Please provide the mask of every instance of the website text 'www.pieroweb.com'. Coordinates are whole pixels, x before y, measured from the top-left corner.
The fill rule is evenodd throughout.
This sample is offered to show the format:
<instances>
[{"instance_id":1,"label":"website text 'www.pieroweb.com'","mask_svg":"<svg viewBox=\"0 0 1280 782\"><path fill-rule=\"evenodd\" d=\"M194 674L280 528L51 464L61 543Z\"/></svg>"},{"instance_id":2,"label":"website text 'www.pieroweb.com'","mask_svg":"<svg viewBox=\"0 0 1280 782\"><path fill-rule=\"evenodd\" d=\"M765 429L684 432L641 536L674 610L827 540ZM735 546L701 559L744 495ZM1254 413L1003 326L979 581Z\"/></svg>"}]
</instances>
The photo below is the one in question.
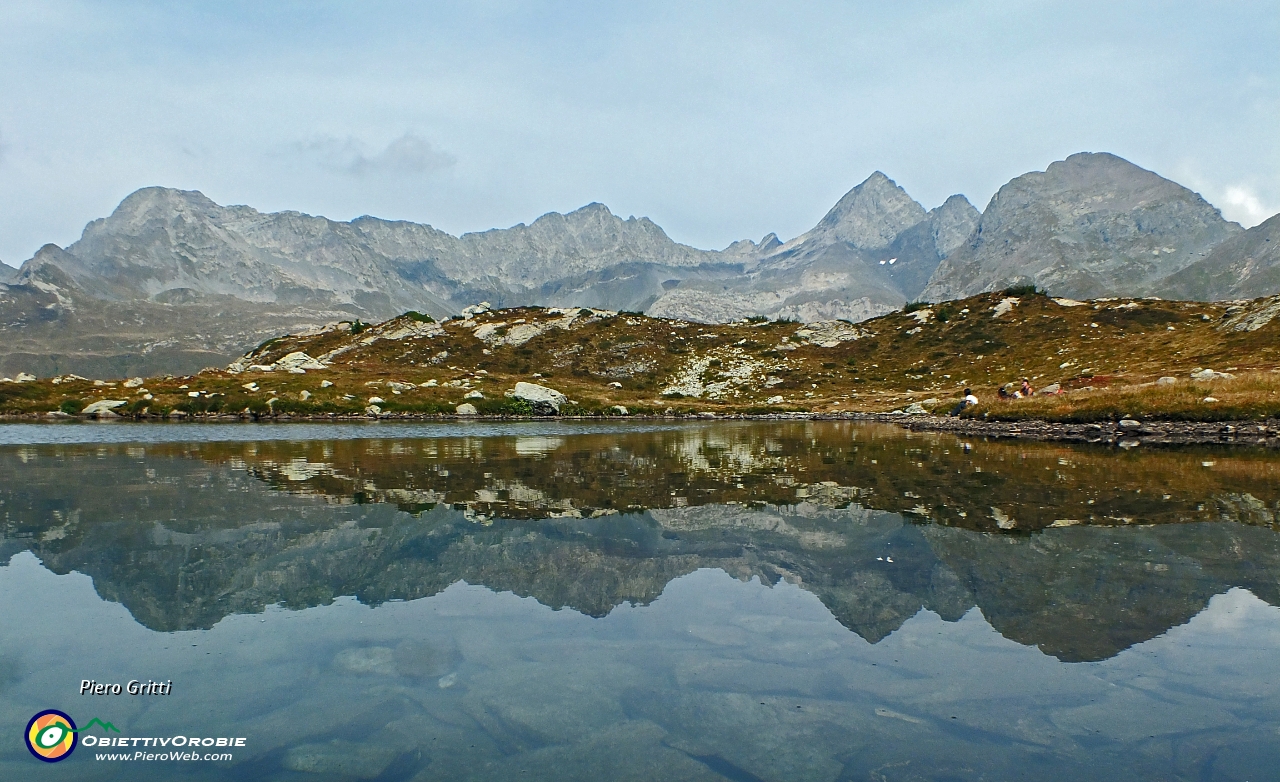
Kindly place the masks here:
<instances>
[{"instance_id":1,"label":"website text 'www.pieroweb.com'","mask_svg":"<svg viewBox=\"0 0 1280 782\"><path fill-rule=\"evenodd\" d=\"M137 737L85 736L82 741L83 747L95 747L94 759L100 761L131 762L137 761L168 762L187 762L232 761L234 756L230 749L236 747L246 747L245 737L189 737L180 735L171 737Z\"/></svg>"}]
</instances>

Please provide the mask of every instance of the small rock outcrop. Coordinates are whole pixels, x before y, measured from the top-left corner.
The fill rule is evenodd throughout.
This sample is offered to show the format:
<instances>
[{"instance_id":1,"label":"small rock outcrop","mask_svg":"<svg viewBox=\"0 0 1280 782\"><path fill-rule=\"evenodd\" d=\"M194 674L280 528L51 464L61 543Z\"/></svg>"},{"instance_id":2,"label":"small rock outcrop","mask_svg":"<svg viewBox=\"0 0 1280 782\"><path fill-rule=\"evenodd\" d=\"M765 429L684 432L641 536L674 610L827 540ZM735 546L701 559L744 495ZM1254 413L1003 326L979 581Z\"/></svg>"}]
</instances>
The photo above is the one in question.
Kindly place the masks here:
<instances>
[{"instance_id":1,"label":"small rock outcrop","mask_svg":"<svg viewBox=\"0 0 1280 782\"><path fill-rule=\"evenodd\" d=\"M518 382L511 393L512 398L527 402L532 407L534 415L555 415L559 413L562 406L567 403L568 399L566 395L556 390L536 384L525 382Z\"/></svg>"},{"instance_id":2,"label":"small rock outcrop","mask_svg":"<svg viewBox=\"0 0 1280 782\"><path fill-rule=\"evenodd\" d=\"M323 370L329 368L325 364L313 358L304 352L291 352L274 363L274 365L277 369L290 372L297 370Z\"/></svg>"},{"instance_id":3,"label":"small rock outcrop","mask_svg":"<svg viewBox=\"0 0 1280 782\"><path fill-rule=\"evenodd\" d=\"M101 416L106 414L115 415L112 410L127 404L127 400L100 400L87 405L81 412L82 415L90 416L93 415Z\"/></svg>"}]
</instances>

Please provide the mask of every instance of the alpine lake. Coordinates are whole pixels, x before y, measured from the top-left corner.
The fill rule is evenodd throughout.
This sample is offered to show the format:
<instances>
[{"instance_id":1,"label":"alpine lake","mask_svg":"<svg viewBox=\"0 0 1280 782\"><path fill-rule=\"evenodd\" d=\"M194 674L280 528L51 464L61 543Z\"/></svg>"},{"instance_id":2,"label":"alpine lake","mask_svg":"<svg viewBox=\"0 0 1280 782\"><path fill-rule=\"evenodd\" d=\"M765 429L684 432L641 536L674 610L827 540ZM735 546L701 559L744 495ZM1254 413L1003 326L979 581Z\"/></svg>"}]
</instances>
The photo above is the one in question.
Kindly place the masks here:
<instances>
[{"instance_id":1,"label":"alpine lake","mask_svg":"<svg viewBox=\"0 0 1280 782\"><path fill-rule=\"evenodd\" d=\"M1280 774L1280 453L1247 447L1117 448L961 438L856 422L778 421L738 422L339 424L3 424L0 434L0 780L732 780L1266 780ZM40 763L22 742L23 726L42 709L61 709L79 724L79 746L60 763ZM113 739L231 736L230 760L133 760L133 754L178 752L169 746L98 747ZM83 683L172 682L170 694L81 694Z\"/></svg>"}]
</instances>

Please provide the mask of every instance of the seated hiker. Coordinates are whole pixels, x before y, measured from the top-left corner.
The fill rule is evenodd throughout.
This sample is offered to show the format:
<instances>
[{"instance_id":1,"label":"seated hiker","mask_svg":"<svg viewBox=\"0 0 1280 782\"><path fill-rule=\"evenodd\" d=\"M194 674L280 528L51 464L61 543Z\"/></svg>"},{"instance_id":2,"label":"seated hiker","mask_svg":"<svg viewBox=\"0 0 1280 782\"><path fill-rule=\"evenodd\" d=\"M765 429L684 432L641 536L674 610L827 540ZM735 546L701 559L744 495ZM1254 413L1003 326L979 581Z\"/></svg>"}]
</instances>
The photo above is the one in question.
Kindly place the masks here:
<instances>
[{"instance_id":1,"label":"seated hiker","mask_svg":"<svg viewBox=\"0 0 1280 782\"><path fill-rule=\"evenodd\" d=\"M964 389L964 396L957 406L950 411L949 415L953 416L957 416L966 408L972 406L977 405L979 401L969 388Z\"/></svg>"},{"instance_id":2,"label":"seated hiker","mask_svg":"<svg viewBox=\"0 0 1280 782\"><path fill-rule=\"evenodd\" d=\"M1029 398L1033 395L1034 391L1029 382L1026 378L1023 378L1021 384L1020 392L1023 398Z\"/></svg>"},{"instance_id":3,"label":"seated hiker","mask_svg":"<svg viewBox=\"0 0 1280 782\"><path fill-rule=\"evenodd\" d=\"M1015 398L1015 395L1010 393L1005 385L998 388L998 397L1003 400L1007 400Z\"/></svg>"}]
</instances>

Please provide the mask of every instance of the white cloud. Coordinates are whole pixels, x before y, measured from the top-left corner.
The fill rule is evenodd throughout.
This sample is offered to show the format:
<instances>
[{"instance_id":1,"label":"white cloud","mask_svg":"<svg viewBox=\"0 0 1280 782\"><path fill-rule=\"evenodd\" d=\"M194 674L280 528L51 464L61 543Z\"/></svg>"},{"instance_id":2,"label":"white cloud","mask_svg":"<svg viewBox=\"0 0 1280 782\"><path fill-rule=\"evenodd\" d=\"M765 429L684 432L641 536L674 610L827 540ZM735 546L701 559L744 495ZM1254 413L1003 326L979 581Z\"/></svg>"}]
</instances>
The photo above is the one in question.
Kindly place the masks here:
<instances>
[{"instance_id":1,"label":"white cloud","mask_svg":"<svg viewBox=\"0 0 1280 782\"><path fill-rule=\"evenodd\" d=\"M1261 199L1250 187L1242 185L1233 185L1225 189L1220 207L1225 217L1240 223L1247 228L1252 227L1277 214L1280 210L1271 205L1264 205Z\"/></svg>"},{"instance_id":2,"label":"white cloud","mask_svg":"<svg viewBox=\"0 0 1280 782\"><path fill-rule=\"evenodd\" d=\"M406 133L377 152L370 154L366 143L354 137L343 139L328 137L294 145L294 149L312 159L323 168L350 176L358 177L383 174L400 175L428 175L451 167L457 162L454 156L436 148L428 141L412 133Z\"/></svg>"}]
</instances>

